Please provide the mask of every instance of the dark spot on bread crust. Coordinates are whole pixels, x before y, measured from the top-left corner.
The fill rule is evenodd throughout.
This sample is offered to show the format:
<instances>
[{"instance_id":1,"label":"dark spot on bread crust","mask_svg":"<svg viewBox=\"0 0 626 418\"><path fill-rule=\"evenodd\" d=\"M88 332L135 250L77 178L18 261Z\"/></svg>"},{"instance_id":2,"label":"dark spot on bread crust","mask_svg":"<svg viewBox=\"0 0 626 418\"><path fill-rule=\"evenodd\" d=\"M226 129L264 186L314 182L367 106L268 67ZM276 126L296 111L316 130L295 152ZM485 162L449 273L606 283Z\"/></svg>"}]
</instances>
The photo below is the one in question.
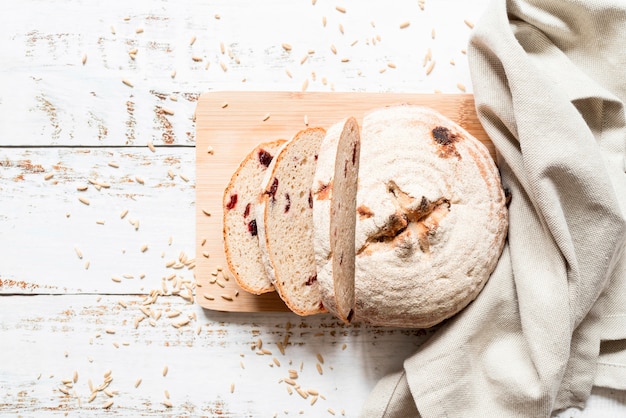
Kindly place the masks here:
<instances>
[{"instance_id":1,"label":"dark spot on bread crust","mask_svg":"<svg viewBox=\"0 0 626 418\"><path fill-rule=\"evenodd\" d=\"M284 212L287 213L289 212L291 205L291 201L289 193L285 193L286 204L285 207Z\"/></svg>"},{"instance_id":2,"label":"dark spot on bread crust","mask_svg":"<svg viewBox=\"0 0 626 418\"><path fill-rule=\"evenodd\" d=\"M251 203L248 203L245 208L243 216L246 218L249 216L251 207Z\"/></svg>"},{"instance_id":3,"label":"dark spot on bread crust","mask_svg":"<svg viewBox=\"0 0 626 418\"><path fill-rule=\"evenodd\" d=\"M231 210L235 208L237 203L238 197L239 196L235 193L234 193L230 195L230 197L229 201L226 205L227 210Z\"/></svg>"},{"instance_id":4,"label":"dark spot on bread crust","mask_svg":"<svg viewBox=\"0 0 626 418\"><path fill-rule=\"evenodd\" d=\"M352 309L350 309L349 314L348 312L347 318L346 318L349 323L351 322L354 316L354 310Z\"/></svg>"},{"instance_id":5,"label":"dark spot on bread crust","mask_svg":"<svg viewBox=\"0 0 626 418\"><path fill-rule=\"evenodd\" d=\"M306 286L310 286L317 281L317 274L310 276L305 283Z\"/></svg>"},{"instance_id":6,"label":"dark spot on bread crust","mask_svg":"<svg viewBox=\"0 0 626 418\"><path fill-rule=\"evenodd\" d=\"M432 130L433 137L438 144L443 145L447 145L451 144L456 141L459 137L448 128L439 126Z\"/></svg>"},{"instance_id":7,"label":"dark spot on bread crust","mask_svg":"<svg viewBox=\"0 0 626 418\"><path fill-rule=\"evenodd\" d=\"M273 158L273 157L270 153L263 149L260 149L258 155L260 164L266 167L268 167L271 162Z\"/></svg>"},{"instance_id":8,"label":"dark spot on bread crust","mask_svg":"<svg viewBox=\"0 0 626 418\"><path fill-rule=\"evenodd\" d=\"M257 234L257 224L255 218L248 223L248 230L252 236L256 236Z\"/></svg>"},{"instance_id":9,"label":"dark spot on bread crust","mask_svg":"<svg viewBox=\"0 0 626 418\"><path fill-rule=\"evenodd\" d=\"M370 218L374 215L373 211L368 207L364 205L360 205L357 209L357 213L359 214L359 218L362 219Z\"/></svg>"},{"instance_id":10,"label":"dark spot on bread crust","mask_svg":"<svg viewBox=\"0 0 626 418\"><path fill-rule=\"evenodd\" d=\"M458 153L454 144L454 143L463 138L459 134L452 132L448 127L437 126L432 131L432 135L434 140L439 146L439 156L443 158L447 158L451 156L455 156L459 159L461 159L460 153Z\"/></svg>"},{"instance_id":11,"label":"dark spot on bread crust","mask_svg":"<svg viewBox=\"0 0 626 418\"><path fill-rule=\"evenodd\" d=\"M265 191L265 194L269 195L271 197L272 201L275 201L276 200L275 196L277 191L279 182L277 178L275 177L270 187L270 189Z\"/></svg>"},{"instance_id":12,"label":"dark spot on bread crust","mask_svg":"<svg viewBox=\"0 0 626 418\"><path fill-rule=\"evenodd\" d=\"M309 195L308 200L310 208L313 208L313 202L312 193L313 192L309 191Z\"/></svg>"},{"instance_id":13,"label":"dark spot on bread crust","mask_svg":"<svg viewBox=\"0 0 626 418\"><path fill-rule=\"evenodd\" d=\"M321 200L326 200L330 198L331 190L332 192L332 187L328 187L331 185L328 183L321 183L319 187L317 192L316 193L316 199Z\"/></svg>"},{"instance_id":14,"label":"dark spot on bread crust","mask_svg":"<svg viewBox=\"0 0 626 418\"><path fill-rule=\"evenodd\" d=\"M352 156L352 164L355 165L356 163L356 162L357 144L355 143L353 147Z\"/></svg>"}]
</instances>

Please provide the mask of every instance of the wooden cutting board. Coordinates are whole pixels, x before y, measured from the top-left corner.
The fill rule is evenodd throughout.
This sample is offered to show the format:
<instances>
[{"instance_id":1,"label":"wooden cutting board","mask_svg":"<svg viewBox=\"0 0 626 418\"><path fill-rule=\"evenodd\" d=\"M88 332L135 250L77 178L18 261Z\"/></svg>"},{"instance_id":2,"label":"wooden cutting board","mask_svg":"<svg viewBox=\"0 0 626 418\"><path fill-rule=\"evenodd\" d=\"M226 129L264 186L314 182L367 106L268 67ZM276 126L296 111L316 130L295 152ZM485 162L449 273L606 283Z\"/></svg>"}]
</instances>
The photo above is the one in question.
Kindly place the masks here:
<instances>
[{"instance_id":1,"label":"wooden cutting board","mask_svg":"<svg viewBox=\"0 0 626 418\"><path fill-rule=\"evenodd\" d=\"M223 190L241 161L258 143L281 138L290 139L294 134L308 125L327 127L347 116L355 116L360 124L363 113L377 107L406 103L432 107L461 125L469 132L486 145L493 156L494 148L478 120L475 112L473 96L468 94L430 94L299 92L226 92L205 93L199 99L196 111L196 259L197 303L206 309L237 312L288 311L287 307L274 292L258 296L250 294L238 287L231 273L227 271L227 266L223 249L222 226L222 200Z\"/></svg>"}]
</instances>

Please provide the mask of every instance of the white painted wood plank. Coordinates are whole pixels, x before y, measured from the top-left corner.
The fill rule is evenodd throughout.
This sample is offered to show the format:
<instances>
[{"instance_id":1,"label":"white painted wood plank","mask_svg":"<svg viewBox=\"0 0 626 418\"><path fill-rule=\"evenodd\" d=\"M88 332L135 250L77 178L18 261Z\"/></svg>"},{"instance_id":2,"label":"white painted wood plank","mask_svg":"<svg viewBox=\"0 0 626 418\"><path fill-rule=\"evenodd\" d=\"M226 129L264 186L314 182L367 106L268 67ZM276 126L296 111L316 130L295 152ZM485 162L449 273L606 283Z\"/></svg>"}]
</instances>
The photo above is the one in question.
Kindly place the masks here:
<instances>
[{"instance_id":1,"label":"white painted wood plank","mask_svg":"<svg viewBox=\"0 0 626 418\"><path fill-rule=\"evenodd\" d=\"M470 30L463 20L476 21L488 1L429 1L422 12L414 0L395 1L391 8L385 2L345 0L345 14L337 11L334 3L321 1L314 5L308 0L275 0L271 2L229 1L108 1L97 4L81 0L49 3L20 1L0 17L0 50L4 52L0 75L0 145L114 145L156 143L193 144L193 113L197 94L213 90L301 90L306 82L309 90L425 92L459 92L457 82L472 90L466 57L463 53ZM424 58L430 49L435 66L431 74L427 76ZM174 115L162 114L162 108L172 110ZM285 50L281 44L291 44L291 50ZM169 100L170 94L179 98L176 102ZM135 60L128 54L136 49ZM402 30L402 22L411 24ZM127 79L133 87L123 84Z\"/></svg>"},{"instance_id":2,"label":"white painted wood plank","mask_svg":"<svg viewBox=\"0 0 626 418\"><path fill-rule=\"evenodd\" d=\"M401 367L403 359L412 354L428 336L425 332L357 325L346 326L326 315L302 318L286 313L248 315L207 311L174 297L163 297L147 306L155 315L147 318L140 309L143 299L135 296L66 295L62 296L0 296L0 310L2 314L0 348L4 360L0 368L0 415L21 416L102 416L104 404L111 399L114 403L107 413L117 416L194 416L221 417L300 416L330 416L327 408L332 408L339 417L343 409L346 417L356 417L372 388L382 376ZM561 418L617 417L626 415L626 393L596 388L585 411L569 410L557 415ZM289 368L297 371L298 378L294 379L303 390L313 389L325 396L311 406L312 394L305 399L292 389L292 395L288 391ZM107 370L113 378L106 390L112 393L112 398L101 390L90 403L90 379L94 388L104 383ZM322 374L317 371L318 353L323 357ZM284 355L276 344L283 343L289 335ZM178 328L172 325L189 318L189 324ZM164 405L166 389L170 396L171 408ZM258 354L262 349L270 350L271 354ZM135 319L145 317L135 328ZM176 312L181 313L172 319L167 316ZM71 380L71 388L63 382Z\"/></svg>"},{"instance_id":3,"label":"white painted wood plank","mask_svg":"<svg viewBox=\"0 0 626 418\"><path fill-rule=\"evenodd\" d=\"M103 403L111 399L114 403L109 412L117 416L159 416L166 413L175 416L224 416L228 417L284 415L286 410L292 416L303 410L305 416L330 416L326 409L345 410L346 417L354 417L373 386L384 374L401 367L402 360L412 352L425 337L423 332L341 324L326 314L302 319L292 314L241 315L206 311L171 297L162 298L147 307L160 315L158 320L147 318L134 327L135 318L146 317L140 310L141 298L130 296L67 296L0 297L2 315L0 349L4 359L0 375L0 392L4 393L0 406L0 415L38 416L43 413L58 416L70 411L70 416L101 416ZM306 400L295 391L290 395L287 386L294 388L280 379L289 378L289 369L295 369L299 377L294 379L303 390L314 389L325 397L311 406L312 394ZM103 383L108 369L113 379L107 389L116 393L111 398L101 391L90 404L89 379L95 388ZM172 324L183 319L191 319L188 325L176 329ZM70 389L62 382L66 379L73 380L75 371L78 378ZM169 391L172 408L165 407L165 390ZM289 338L283 355L276 346ZM177 318L167 318L170 312L181 312ZM269 350L270 354L258 354L261 350ZM60 388L68 389L69 395L63 393ZM319 362L323 375L316 369ZM322 355L323 365L316 357ZM162 374L167 365L167 376ZM138 378L142 383L135 387Z\"/></svg>"},{"instance_id":4,"label":"white painted wood plank","mask_svg":"<svg viewBox=\"0 0 626 418\"><path fill-rule=\"evenodd\" d=\"M146 147L134 148L106 148L0 149L0 240L3 244L0 257L0 293L145 293L161 285L162 278L174 274L191 280L193 271L186 268L176 270L164 267L168 261L179 258L181 252L193 260L195 251L195 171L194 166L195 152L194 148L159 148L153 153ZM89 205L80 202L79 198L88 199ZM129 211L123 220L120 216L124 210ZM113 282L112 277L118 277L123 283ZM110 185L97 190L97 184ZM87 185L87 191L76 190ZM120 166L114 169L109 162ZM54 177L45 180L50 173ZM142 252L144 244L148 249Z\"/></svg>"}]
</instances>

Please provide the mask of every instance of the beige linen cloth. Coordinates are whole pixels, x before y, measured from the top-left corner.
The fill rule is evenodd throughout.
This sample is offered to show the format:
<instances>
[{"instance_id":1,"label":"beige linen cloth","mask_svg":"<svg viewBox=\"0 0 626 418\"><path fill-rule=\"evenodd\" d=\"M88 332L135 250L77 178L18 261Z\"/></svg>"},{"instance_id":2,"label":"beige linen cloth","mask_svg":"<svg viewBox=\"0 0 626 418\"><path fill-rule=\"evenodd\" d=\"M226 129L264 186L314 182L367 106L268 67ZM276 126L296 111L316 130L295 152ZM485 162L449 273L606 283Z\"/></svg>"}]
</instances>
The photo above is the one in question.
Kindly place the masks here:
<instances>
[{"instance_id":1,"label":"beige linen cloth","mask_svg":"<svg viewBox=\"0 0 626 418\"><path fill-rule=\"evenodd\" d=\"M362 412L362 417L546 417L563 408L584 406L593 385L626 390L626 259L624 255L626 196L626 126L624 108L626 97L626 0L503 0L493 2L472 32L468 52L478 114L483 125L495 145L504 186L512 192L508 242L492 276L478 298L458 315L444 324L414 355L404 361L404 369L382 379L371 393Z\"/></svg>"}]
</instances>

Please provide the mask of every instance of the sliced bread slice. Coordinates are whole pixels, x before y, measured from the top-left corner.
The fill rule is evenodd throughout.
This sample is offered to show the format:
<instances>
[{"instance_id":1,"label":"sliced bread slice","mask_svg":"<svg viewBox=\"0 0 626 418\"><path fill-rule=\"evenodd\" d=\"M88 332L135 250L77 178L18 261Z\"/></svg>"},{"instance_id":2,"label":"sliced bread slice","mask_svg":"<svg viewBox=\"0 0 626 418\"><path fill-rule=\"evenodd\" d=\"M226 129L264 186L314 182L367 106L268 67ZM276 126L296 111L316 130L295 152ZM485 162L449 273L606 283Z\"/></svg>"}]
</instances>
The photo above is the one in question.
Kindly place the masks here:
<instances>
[{"instance_id":1,"label":"sliced bread slice","mask_svg":"<svg viewBox=\"0 0 626 418\"><path fill-rule=\"evenodd\" d=\"M257 228L260 246L270 278L279 295L293 312L302 316L326 312L322 302L315 264L315 253L313 245L313 200L311 188L317 162L319 148L326 132L324 128L307 128L297 133L293 138L283 145L270 165L263 181L262 193L257 210Z\"/></svg>"},{"instance_id":2,"label":"sliced bread slice","mask_svg":"<svg viewBox=\"0 0 626 418\"><path fill-rule=\"evenodd\" d=\"M320 148L317 166L312 186L314 202L313 209L314 243L317 272L323 303L327 310L346 323L351 321L354 313L355 293L354 275L355 271L355 248L356 202L360 149L360 138L359 127L356 120L350 117L330 127Z\"/></svg>"},{"instance_id":3,"label":"sliced bread slice","mask_svg":"<svg viewBox=\"0 0 626 418\"><path fill-rule=\"evenodd\" d=\"M262 258L258 242L255 208L258 202L260 185L264 175L268 168L276 152L285 141L281 139L275 141L259 144L243 159L231 178L223 194L223 243L228 266L239 286L250 293L259 294L270 292L275 290L267 274Z\"/></svg>"}]
</instances>

